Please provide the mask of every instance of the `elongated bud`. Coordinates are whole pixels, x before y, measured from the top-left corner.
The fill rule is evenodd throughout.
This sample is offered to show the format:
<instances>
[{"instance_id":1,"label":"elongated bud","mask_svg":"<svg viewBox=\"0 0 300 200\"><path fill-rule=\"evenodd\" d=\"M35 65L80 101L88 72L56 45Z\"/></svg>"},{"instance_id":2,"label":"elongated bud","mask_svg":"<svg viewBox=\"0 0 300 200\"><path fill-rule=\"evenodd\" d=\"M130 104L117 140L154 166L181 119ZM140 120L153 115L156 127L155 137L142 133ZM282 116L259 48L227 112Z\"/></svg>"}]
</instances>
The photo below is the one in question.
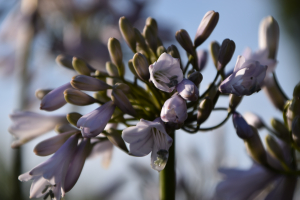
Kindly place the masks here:
<instances>
[{"instance_id":1,"label":"elongated bud","mask_svg":"<svg viewBox=\"0 0 300 200\"><path fill-rule=\"evenodd\" d=\"M258 129L259 129L265 126L263 120L258 116L252 113L248 112L243 115L243 116L245 120L246 120L248 124Z\"/></svg>"},{"instance_id":2,"label":"elongated bud","mask_svg":"<svg viewBox=\"0 0 300 200\"><path fill-rule=\"evenodd\" d=\"M72 63L73 56L61 54L57 56L56 59L56 63L60 65L61 66L74 70Z\"/></svg>"},{"instance_id":3,"label":"elongated bud","mask_svg":"<svg viewBox=\"0 0 300 200\"><path fill-rule=\"evenodd\" d=\"M211 99L207 97L203 100L201 102L198 109L197 116L197 124L200 125L207 120L207 119L210 115L211 112L213 108L213 103Z\"/></svg>"},{"instance_id":4,"label":"elongated bud","mask_svg":"<svg viewBox=\"0 0 300 200\"><path fill-rule=\"evenodd\" d=\"M158 57L162 54L166 52L166 50L164 46L159 46L157 49L156 53Z\"/></svg>"},{"instance_id":5,"label":"elongated bud","mask_svg":"<svg viewBox=\"0 0 300 200\"><path fill-rule=\"evenodd\" d=\"M133 65L133 59L130 59L128 62L128 66L130 70L135 77L139 77L138 74L137 74L135 69Z\"/></svg>"},{"instance_id":6,"label":"elongated bud","mask_svg":"<svg viewBox=\"0 0 300 200\"><path fill-rule=\"evenodd\" d=\"M103 81L100 80L89 76L81 75L77 75L72 78L71 82L70 82L73 87L80 90L91 91L97 91L106 90L111 88L111 86L110 86Z\"/></svg>"},{"instance_id":7,"label":"elongated bud","mask_svg":"<svg viewBox=\"0 0 300 200\"><path fill-rule=\"evenodd\" d=\"M216 41L214 41L210 43L210 52L215 66L218 70L218 58L220 50L220 44Z\"/></svg>"},{"instance_id":8,"label":"elongated bud","mask_svg":"<svg viewBox=\"0 0 300 200\"><path fill-rule=\"evenodd\" d=\"M135 36L136 40L138 45L137 48L139 47L141 49L149 56L149 50L144 37L142 35L138 29L134 28Z\"/></svg>"},{"instance_id":9,"label":"elongated bud","mask_svg":"<svg viewBox=\"0 0 300 200\"><path fill-rule=\"evenodd\" d=\"M139 53L136 53L133 58L133 65L137 74L140 79L144 81L148 81L150 78L149 68L149 64L146 58L143 54Z\"/></svg>"},{"instance_id":10,"label":"elongated bud","mask_svg":"<svg viewBox=\"0 0 300 200\"><path fill-rule=\"evenodd\" d=\"M213 11L208 11L203 18L198 28L195 36L194 43L195 47L197 47L203 43L210 35L214 29L218 22L219 18L219 13L212 10Z\"/></svg>"},{"instance_id":11,"label":"elongated bud","mask_svg":"<svg viewBox=\"0 0 300 200\"><path fill-rule=\"evenodd\" d=\"M115 38L109 38L108 43L108 49L110 56L112 62L119 67L123 65L123 60L122 62L123 56L121 46L119 41Z\"/></svg>"},{"instance_id":12,"label":"elongated bud","mask_svg":"<svg viewBox=\"0 0 300 200\"><path fill-rule=\"evenodd\" d=\"M297 99L300 99L300 81L295 87L293 93L293 97Z\"/></svg>"},{"instance_id":13,"label":"elongated bud","mask_svg":"<svg viewBox=\"0 0 300 200\"><path fill-rule=\"evenodd\" d=\"M146 20L146 23L145 24L152 27L154 32L157 34L158 32L158 26L156 20L150 17L149 16Z\"/></svg>"},{"instance_id":14,"label":"elongated bud","mask_svg":"<svg viewBox=\"0 0 300 200\"><path fill-rule=\"evenodd\" d=\"M182 64L180 54L176 46L174 45L172 45L167 48L167 53L173 57L174 58L178 58L180 61L180 66L182 70Z\"/></svg>"},{"instance_id":15,"label":"elongated bud","mask_svg":"<svg viewBox=\"0 0 300 200\"><path fill-rule=\"evenodd\" d=\"M152 50L154 52L156 52L157 44L157 33L156 33L154 28L152 26L146 25L143 30L143 34L145 38L146 42Z\"/></svg>"},{"instance_id":16,"label":"elongated bud","mask_svg":"<svg viewBox=\"0 0 300 200\"><path fill-rule=\"evenodd\" d=\"M121 133L117 130L112 128L105 131L109 134L106 134L107 137L110 142L122 150L128 153L129 152L125 143L121 136Z\"/></svg>"},{"instance_id":17,"label":"elongated bud","mask_svg":"<svg viewBox=\"0 0 300 200\"><path fill-rule=\"evenodd\" d=\"M271 120L271 126L273 127L277 134L276 136L277 136L283 140L288 142L290 140L289 137L289 132L288 130L282 122L277 119L273 118Z\"/></svg>"},{"instance_id":18,"label":"elongated bud","mask_svg":"<svg viewBox=\"0 0 300 200\"><path fill-rule=\"evenodd\" d=\"M197 50L198 65L197 64L198 68L195 70L199 71L202 71L205 67L207 63L208 58L208 54L206 50L199 50L198 52Z\"/></svg>"},{"instance_id":19,"label":"elongated bud","mask_svg":"<svg viewBox=\"0 0 300 200\"><path fill-rule=\"evenodd\" d=\"M89 68L86 62L83 60L79 58L75 57L73 57L72 62L73 68L80 74L89 76L90 75L92 71Z\"/></svg>"},{"instance_id":20,"label":"elongated bud","mask_svg":"<svg viewBox=\"0 0 300 200\"><path fill-rule=\"evenodd\" d=\"M190 80L191 81L199 88L199 84L202 82L203 78L202 74L200 72L196 71L192 73L188 76L189 81Z\"/></svg>"},{"instance_id":21,"label":"elongated bud","mask_svg":"<svg viewBox=\"0 0 300 200\"><path fill-rule=\"evenodd\" d=\"M130 91L130 87L126 84L122 83L116 83L114 87L121 90L126 93L128 93Z\"/></svg>"},{"instance_id":22,"label":"elongated bud","mask_svg":"<svg viewBox=\"0 0 300 200\"><path fill-rule=\"evenodd\" d=\"M106 102L110 101L110 99L107 95L107 91L101 91L97 92L93 94L94 98L101 102Z\"/></svg>"},{"instance_id":23,"label":"elongated bud","mask_svg":"<svg viewBox=\"0 0 300 200\"><path fill-rule=\"evenodd\" d=\"M64 133L70 131L79 131L77 130L79 129L75 128L69 124L59 124L57 125L56 125L54 130L58 133L61 133L59 134Z\"/></svg>"},{"instance_id":24,"label":"elongated bud","mask_svg":"<svg viewBox=\"0 0 300 200\"><path fill-rule=\"evenodd\" d=\"M278 87L275 82L273 78L273 77L269 79L267 80L269 81L264 81L264 87L262 88L263 90L275 107L281 111L283 111L284 106L287 100Z\"/></svg>"},{"instance_id":25,"label":"elongated bud","mask_svg":"<svg viewBox=\"0 0 300 200\"><path fill-rule=\"evenodd\" d=\"M124 16L119 19L119 28L123 37L128 45L132 50L134 52L136 52L136 45L135 32L133 27L127 19Z\"/></svg>"},{"instance_id":26,"label":"elongated bud","mask_svg":"<svg viewBox=\"0 0 300 200\"><path fill-rule=\"evenodd\" d=\"M136 112L130 102L126 95L124 94L122 90L115 88L112 91L111 98L112 100L119 109L123 112L129 114L133 116L136 116Z\"/></svg>"},{"instance_id":27,"label":"elongated bud","mask_svg":"<svg viewBox=\"0 0 300 200\"><path fill-rule=\"evenodd\" d=\"M232 118L234 127L236 130L237 135L242 139L246 139L252 137L254 133L251 127L244 119L239 113L235 112L234 114L233 112Z\"/></svg>"},{"instance_id":28,"label":"elongated bud","mask_svg":"<svg viewBox=\"0 0 300 200\"><path fill-rule=\"evenodd\" d=\"M106 61L106 70L109 75L113 77L119 77L119 74L117 66L113 64L114 63L108 61L107 63Z\"/></svg>"},{"instance_id":29,"label":"elongated bud","mask_svg":"<svg viewBox=\"0 0 300 200\"><path fill-rule=\"evenodd\" d=\"M225 39L222 43L222 45L221 45L218 57L218 70L220 70L222 69L228 64L232 57L234 53L235 49L235 45L234 41L233 41L229 39Z\"/></svg>"},{"instance_id":30,"label":"elongated bud","mask_svg":"<svg viewBox=\"0 0 300 200\"><path fill-rule=\"evenodd\" d=\"M73 89L68 89L64 91L64 95L65 99L67 102L72 104L81 106L93 104L93 103L97 102L94 98L79 90Z\"/></svg>"},{"instance_id":31,"label":"elongated bud","mask_svg":"<svg viewBox=\"0 0 300 200\"><path fill-rule=\"evenodd\" d=\"M193 44L189 35L186 30L182 29L180 29L180 30L176 32L175 37L176 39L183 48L190 54L195 58L197 57L194 49Z\"/></svg>"},{"instance_id":32,"label":"elongated bud","mask_svg":"<svg viewBox=\"0 0 300 200\"><path fill-rule=\"evenodd\" d=\"M35 96L40 100L42 100L44 96L48 94L48 93L52 91L52 89L38 89L37 91L36 89Z\"/></svg>"},{"instance_id":33,"label":"elongated bud","mask_svg":"<svg viewBox=\"0 0 300 200\"><path fill-rule=\"evenodd\" d=\"M80 120L78 119L82 117L82 115L76 112L72 112L72 113L67 114L66 119L67 117L68 122L76 127L77 125L77 121Z\"/></svg>"},{"instance_id":34,"label":"elongated bud","mask_svg":"<svg viewBox=\"0 0 300 200\"><path fill-rule=\"evenodd\" d=\"M230 94L229 97L229 108L230 110L228 111L234 111L240 103L243 97L244 96L238 96L234 94Z\"/></svg>"},{"instance_id":35,"label":"elongated bud","mask_svg":"<svg viewBox=\"0 0 300 200\"><path fill-rule=\"evenodd\" d=\"M256 128L249 126L251 127L253 131L252 130L253 135L250 137L244 140L248 151L251 156L257 163L262 164L267 164L267 159L266 152L264 148L261 140Z\"/></svg>"},{"instance_id":36,"label":"elongated bud","mask_svg":"<svg viewBox=\"0 0 300 200\"><path fill-rule=\"evenodd\" d=\"M269 55L268 57L272 59L276 59L279 41L279 26L277 22L272 16L265 17L262 21L260 25L259 32L259 48L262 49L268 49L269 51Z\"/></svg>"},{"instance_id":37,"label":"elongated bud","mask_svg":"<svg viewBox=\"0 0 300 200\"><path fill-rule=\"evenodd\" d=\"M277 160L283 161L285 160L284 157L281 147L280 147L275 138L270 135L267 135L265 139L267 145L267 149L273 157L279 159Z\"/></svg>"}]
</instances>

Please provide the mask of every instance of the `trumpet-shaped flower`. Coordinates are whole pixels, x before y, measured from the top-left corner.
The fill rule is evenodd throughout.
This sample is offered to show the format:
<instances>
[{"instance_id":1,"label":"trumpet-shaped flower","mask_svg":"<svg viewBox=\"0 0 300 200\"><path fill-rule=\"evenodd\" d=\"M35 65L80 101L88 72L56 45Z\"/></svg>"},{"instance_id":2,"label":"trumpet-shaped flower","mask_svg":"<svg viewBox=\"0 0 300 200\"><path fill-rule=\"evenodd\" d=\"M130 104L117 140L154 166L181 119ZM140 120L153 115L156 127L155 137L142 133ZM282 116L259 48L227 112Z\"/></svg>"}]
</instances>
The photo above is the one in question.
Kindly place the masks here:
<instances>
[{"instance_id":1,"label":"trumpet-shaped flower","mask_svg":"<svg viewBox=\"0 0 300 200\"><path fill-rule=\"evenodd\" d=\"M55 115L49 116L36 113L28 111L16 111L10 115L10 117L13 123L9 128L9 132L17 139L12 143L12 148L14 148L18 147L27 142L41 135L54 129L57 124L60 123L67 123L67 121L65 115Z\"/></svg>"},{"instance_id":2,"label":"trumpet-shaped flower","mask_svg":"<svg viewBox=\"0 0 300 200\"><path fill-rule=\"evenodd\" d=\"M256 61L250 60L245 61L245 57L239 56L238 57L233 73L221 83L219 89L221 93L230 93L234 94L238 96L249 95L253 94L254 92L258 92L261 88L264 79L266 75L267 66L261 65L260 64L260 63Z\"/></svg>"},{"instance_id":3,"label":"trumpet-shaped flower","mask_svg":"<svg viewBox=\"0 0 300 200\"><path fill-rule=\"evenodd\" d=\"M163 53L155 63L149 66L150 78L150 79L157 88L161 90L169 93L173 91L176 85L180 83L183 79L183 73L180 67L180 63L179 59L174 58L170 55L166 53Z\"/></svg>"},{"instance_id":4,"label":"trumpet-shaped flower","mask_svg":"<svg viewBox=\"0 0 300 200\"><path fill-rule=\"evenodd\" d=\"M187 112L187 108L185 100L183 99L178 95L173 95L171 98L166 101L165 102L161 111L161 115L160 113L161 118L164 122L168 122L174 124L175 126L175 128L180 128L184 122L187 118L188 117Z\"/></svg>"},{"instance_id":5,"label":"trumpet-shaped flower","mask_svg":"<svg viewBox=\"0 0 300 200\"><path fill-rule=\"evenodd\" d=\"M43 97L40 108L41 110L52 111L59 109L67 103L65 100L64 95L64 91L67 89L73 89L72 85L69 83L67 83L53 90Z\"/></svg>"},{"instance_id":6,"label":"trumpet-shaped flower","mask_svg":"<svg viewBox=\"0 0 300 200\"><path fill-rule=\"evenodd\" d=\"M187 79L183 79L176 87L177 90L179 94L183 99L191 101L195 101L197 100L199 95L199 91L196 85L191 81Z\"/></svg>"},{"instance_id":7,"label":"trumpet-shaped flower","mask_svg":"<svg viewBox=\"0 0 300 200\"><path fill-rule=\"evenodd\" d=\"M114 102L110 101L109 101L93 111L83 116L78 120L77 125L81 130L83 137L88 137L86 138L94 137L100 134L104 129L111 117L114 112L116 106L115 106Z\"/></svg>"},{"instance_id":8,"label":"trumpet-shaped flower","mask_svg":"<svg viewBox=\"0 0 300 200\"><path fill-rule=\"evenodd\" d=\"M48 195L52 196L56 200L60 200L62 195L63 197L65 193L65 185L64 187L65 179L69 166L75 153L78 141L78 134L70 137L59 149L53 156L46 161L42 163L28 172L19 176L19 180L23 181L34 180L31 186L30 197L33 198L33 197L38 198L44 195Z\"/></svg>"},{"instance_id":9,"label":"trumpet-shaped flower","mask_svg":"<svg viewBox=\"0 0 300 200\"><path fill-rule=\"evenodd\" d=\"M152 168L158 171L163 170L167 162L169 154L168 150L172 144L173 140L167 133L165 129L164 125L160 118L156 118L153 122L141 119L137 124L137 125L133 127L129 127L123 130L122 135L123 139L129 144L130 150L130 154L137 156L145 156L152 152L151 157L151 164Z\"/></svg>"}]
</instances>

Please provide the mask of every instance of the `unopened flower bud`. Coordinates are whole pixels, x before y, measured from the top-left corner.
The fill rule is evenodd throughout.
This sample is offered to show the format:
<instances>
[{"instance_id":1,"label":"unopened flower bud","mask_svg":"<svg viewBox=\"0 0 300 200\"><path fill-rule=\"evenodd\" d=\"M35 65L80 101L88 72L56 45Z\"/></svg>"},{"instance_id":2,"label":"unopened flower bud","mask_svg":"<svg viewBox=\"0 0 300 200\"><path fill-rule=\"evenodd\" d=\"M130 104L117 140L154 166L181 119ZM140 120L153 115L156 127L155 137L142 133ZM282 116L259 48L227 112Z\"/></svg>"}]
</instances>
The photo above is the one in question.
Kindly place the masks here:
<instances>
[{"instance_id":1,"label":"unopened flower bud","mask_svg":"<svg viewBox=\"0 0 300 200\"><path fill-rule=\"evenodd\" d=\"M289 141L290 140L289 131L281 121L277 119L273 118L271 120L271 125L274 129L275 130L278 137L285 141Z\"/></svg>"},{"instance_id":2,"label":"unopened flower bud","mask_svg":"<svg viewBox=\"0 0 300 200\"><path fill-rule=\"evenodd\" d=\"M51 89L38 89L37 91L36 89L35 96L40 100L42 100L44 96L48 94L48 93L52 91Z\"/></svg>"},{"instance_id":3,"label":"unopened flower bud","mask_svg":"<svg viewBox=\"0 0 300 200\"><path fill-rule=\"evenodd\" d=\"M162 108L160 116L162 120L162 121L170 123L174 125L173 127L177 129L179 129L184 123L188 116L187 114L187 110L186 101L181 98L180 96L175 94L171 98L166 101L165 102Z\"/></svg>"},{"instance_id":4,"label":"unopened flower bud","mask_svg":"<svg viewBox=\"0 0 300 200\"><path fill-rule=\"evenodd\" d=\"M91 91L97 91L106 90L111 88L111 86L110 86L103 81L99 80L99 79L88 76L82 75L77 75L72 78L71 82L70 82L73 87L80 90Z\"/></svg>"},{"instance_id":5,"label":"unopened flower bud","mask_svg":"<svg viewBox=\"0 0 300 200\"><path fill-rule=\"evenodd\" d=\"M295 87L293 93L293 97L297 99L300 99L300 81Z\"/></svg>"},{"instance_id":6,"label":"unopened flower bud","mask_svg":"<svg viewBox=\"0 0 300 200\"><path fill-rule=\"evenodd\" d=\"M139 77L138 74L137 74L133 64L133 59L130 59L128 62L128 66L130 70L135 77Z\"/></svg>"},{"instance_id":7,"label":"unopened flower bud","mask_svg":"<svg viewBox=\"0 0 300 200\"><path fill-rule=\"evenodd\" d=\"M184 79L176 86L176 91L177 89L178 93L183 99L191 101L196 101L198 99L199 95L199 91L197 87L193 82L188 79Z\"/></svg>"},{"instance_id":8,"label":"unopened flower bud","mask_svg":"<svg viewBox=\"0 0 300 200\"><path fill-rule=\"evenodd\" d=\"M128 93L130 91L130 87L126 84L122 83L116 83L114 87L118 89L121 89L123 92Z\"/></svg>"},{"instance_id":9,"label":"unopened flower bud","mask_svg":"<svg viewBox=\"0 0 300 200\"><path fill-rule=\"evenodd\" d=\"M57 56L56 59L56 63L64 67L74 70L72 63L73 56L61 54Z\"/></svg>"},{"instance_id":10,"label":"unopened flower bud","mask_svg":"<svg viewBox=\"0 0 300 200\"><path fill-rule=\"evenodd\" d=\"M197 64L198 68L195 70L199 71L202 71L205 67L207 63L208 54L206 50L199 50L197 51L198 65Z\"/></svg>"},{"instance_id":11,"label":"unopened flower bud","mask_svg":"<svg viewBox=\"0 0 300 200\"><path fill-rule=\"evenodd\" d=\"M109 38L108 43L108 49L110 56L110 58L113 63L114 64L118 66L119 67L123 65L123 60L122 62L123 56L121 46L119 41L115 38Z\"/></svg>"},{"instance_id":12,"label":"unopened flower bud","mask_svg":"<svg viewBox=\"0 0 300 200\"><path fill-rule=\"evenodd\" d=\"M220 50L220 44L216 41L214 41L210 43L210 52L215 66L218 70L218 58Z\"/></svg>"},{"instance_id":13,"label":"unopened flower bud","mask_svg":"<svg viewBox=\"0 0 300 200\"><path fill-rule=\"evenodd\" d=\"M115 88L112 91L111 98L112 100L119 109L123 112L129 114L133 116L136 116L136 112L133 107L129 100L122 90Z\"/></svg>"},{"instance_id":14,"label":"unopened flower bud","mask_svg":"<svg viewBox=\"0 0 300 200\"><path fill-rule=\"evenodd\" d=\"M133 65L136 72L140 79L144 81L148 81L150 77L149 68L149 64L146 58L143 54L139 53L136 53L133 58Z\"/></svg>"},{"instance_id":15,"label":"unopened flower bud","mask_svg":"<svg viewBox=\"0 0 300 200\"><path fill-rule=\"evenodd\" d=\"M145 24L152 27L155 32L157 33L158 31L158 26L156 20L150 17L149 16L146 20L146 23Z\"/></svg>"},{"instance_id":16,"label":"unopened flower bud","mask_svg":"<svg viewBox=\"0 0 300 200\"><path fill-rule=\"evenodd\" d=\"M232 57L234 53L235 49L235 45L234 41L233 41L229 39L225 39L222 43L222 45L221 45L218 57L218 70L221 70L228 64Z\"/></svg>"},{"instance_id":17,"label":"unopened flower bud","mask_svg":"<svg viewBox=\"0 0 300 200\"><path fill-rule=\"evenodd\" d=\"M265 93L269 99L273 104L275 107L281 111L283 111L284 106L287 100L278 87L278 86L275 82L273 78L273 77L269 79L267 80L269 81L264 81L264 87L262 88Z\"/></svg>"},{"instance_id":18,"label":"unopened flower bud","mask_svg":"<svg viewBox=\"0 0 300 200\"><path fill-rule=\"evenodd\" d=\"M189 80L192 81L199 89L199 84L202 82L203 78L202 74L200 72L196 71L194 72L192 72L188 77Z\"/></svg>"},{"instance_id":19,"label":"unopened flower bud","mask_svg":"<svg viewBox=\"0 0 300 200\"><path fill-rule=\"evenodd\" d=\"M200 125L207 120L210 115L213 108L213 101L209 98L207 97L203 99L200 104L198 109L197 116L197 124Z\"/></svg>"},{"instance_id":20,"label":"unopened flower bud","mask_svg":"<svg viewBox=\"0 0 300 200\"><path fill-rule=\"evenodd\" d=\"M157 56L159 56L164 53L166 52L166 50L164 46L160 46L158 47L156 52Z\"/></svg>"},{"instance_id":21,"label":"unopened flower bud","mask_svg":"<svg viewBox=\"0 0 300 200\"><path fill-rule=\"evenodd\" d=\"M252 126L258 129L259 129L265 126L263 120L258 116L252 113L248 112L243 115L243 116L247 123Z\"/></svg>"},{"instance_id":22,"label":"unopened flower bud","mask_svg":"<svg viewBox=\"0 0 300 200\"><path fill-rule=\"evenodd\" d=\"M141 49L147 54L149 54L149 50L144 37L142 35L138 29L134 28L135 36L137 44L138 45L137 48L139 47Z\"/></svg>"},{"instance_id":23,"label":"unopened flower bud","mask_svg":"<svg viewBox=\"0 0 300 200\"><path fill-rule=\"evenodd\" d=\"M177 31L175 35L176 39L183 48L190 54L195 58L197 57L194 49L193 44L189 35L186 30L182 29L179 29L181 30Z\"/></svg>"},{"instance_id":24,"label":"unopened flower bud","mask_svg":"<svg viewBox=\"0 0 300 200\"><path fill-rule=\"evenodd\" d=\"M230 94L229 97L229 107L231 111L234 111L240 103L243 97L244 96L238 96L234 94Z\"/></svg>"},{"instance_id":25,"label":"unopened flower bud","mask_svg":"<svg viewBox=\"0 0 300 200\"><path fill-rule=\"evenodd\" d=\"M89 68L87 63L83 60L79 58L75 57L73 57L72 62L73 68L80 74L89 76L90 75L92 71Z\"/></svg>"},{"instance_id":26,"label":"unopened flower bud","mask_svg":"<svg viewBox=\"0 0 300 200\"><path fill-rule=\"evenodd\" d=\"M237 135L242 139L246 139L253 136L253 129L251 127L239 113L235 112L234 114L233 112L232 118L234 127L236 130Z\"/></svg>"},{"instance_id":27,"label":"unopened flower bud","mask_svg":"<svg viewBox=\"0 0 300 200\"><path fill-rule=\"evenodd\" d=\"M132 50L134 53L136 50L136 45L135 32L133 27L127 19L124 16L119 19L119 27L122 35L128 45Z\"/></svg>"},{"instance_id":28,"label":"unopened flower bud","mask_svg":"<svg viewBox=\"0 0 300 200\"><path fill-rule=\"evenodd\" d=\"M122 150L127 153L129 152L125 143L121 136L120 132L117 130L113 128L111 128L106 130L107 134L106 135L109 141L117 147L121 149Z\"/></svg>"},{"instance_id":29,"label":"unopened flower bud","mask_svg":"<svg viewBox=\"0 0 300 200\"><path fill-rule=\"evenodd\" d=\"M213 11L208 11L204 16L198 28L195 36L194 43L195 47L197 47L203 43L210 35L214 29L218 22L219 18L219 13L212 10Z\"/></svg>"},{"instance_id":30,"label":"unopened flower bud","mask_svg":"<svg viewBox=\"0 0 300 200\"><path fill-rule=\"evenodd\" d=\"M118 77L119 75L118 69L116 65L115 65L111 62L107 61L109 62L106 62L106 70L109 75L110 76L114 77Z\"/></svg>"},{"instance_id":31,"label":"unopened flower bud","mask_svg":"<svg viewBox=\"0 0 300 200\"><path fill-rule=\"evenodd\" d=\"M267 16L269 17L264 18L261 23L260 25L259 32L259 48L262 49L268 49L269 53L269 58L276 59L277 52L278 48L279 38L279 26L277 22L272 16Z\"/></svg>"},{"instance_id":32,"label":"unopened flower bud","mask_svg":"<svg viewBox=\"0 0 300 200\"><path fill-rule=\"evenodd\" d=\"M111 100L107 95L107 91L105 90L103 91L99 91L93 94L94 98L101 102L107 102Z\"/></svg>"},{"instance_id":33,"label":"unopened flower bud","mask_svg":"<svg viewBox=\"0 0 300 200\"><path fill-rule=\"evenodd\" d=\"M252 133L253 133L251 137L245 139L245 144L249 153L251 156L257 163L262 164L267 164L267 157L266 152L264 148L261 140L256 128L250 126L252 129Z\"/></svg>"},{"instance_id":34,"label":"unopened flower bud","mask_svg":"<svg viewBox=\"0 0 300 200\"><path fill-rule=\"evenodd\" d=\"M275 158L276 158L281 161L284 161L285 159L281 148L277 142L275 138L270 135L267 135L265 139L267 147L268 152Z\"/></svg>"},{"instance_id":35,"label":"unopened flower bud","mask_svg":"<svg viewBox=\"0 0 300 200\"><path fill-rule=\"evenodd\" d=\"M94 98L79 90L73 89L68 89L64 91L64 95L65 99L67 102L72 104L81 106L93 104L93 103L97 102Z\"/></svg>"},{"instance_id":36,"label":"unopened flower bud","mask_svg":"<svg viewBox=\"0 0 300 200\"><path fill-rule=\"evenodd\" d=\"M66 119L67 117L68 122L76 127L77 125L77 121L80 120L78 119L82 117L82 115L76 112L72 112L72 113L67 114Z\"/></svg>"},{"instance_id":37,"label":"unopened flower bud","mask_svg":"<svg viewBox=\"0 0 300 200\"><path fill-rule=\"evenodd\" d=\"M157 43L157 33L153 27L148 25L146 25L143 30L143 34L147 43L154 53L155 51L156 53Z\"/></svg>"},{"instance_id":38,"label":"unopened flower bud","mask_svg":"<svg viewBox=\"0 0 300 200\"><path fill-rule=\"evenodd\" d=\"M55 127L55 132L60 133L64 133L70 131L79 131L77 130L79 129L75 128L69 124L57 124Z\"/></svg>"}]
</instances>

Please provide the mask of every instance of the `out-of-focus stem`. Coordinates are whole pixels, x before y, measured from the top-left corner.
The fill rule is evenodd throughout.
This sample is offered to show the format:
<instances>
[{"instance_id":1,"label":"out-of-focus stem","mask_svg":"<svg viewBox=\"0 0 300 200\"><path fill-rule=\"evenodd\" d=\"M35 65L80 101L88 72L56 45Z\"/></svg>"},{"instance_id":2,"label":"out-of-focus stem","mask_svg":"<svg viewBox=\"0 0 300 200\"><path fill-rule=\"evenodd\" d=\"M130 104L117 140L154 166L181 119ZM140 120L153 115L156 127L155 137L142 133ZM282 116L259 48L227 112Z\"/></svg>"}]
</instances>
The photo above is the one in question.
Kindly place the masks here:
<instances>
[{"instance_id":1,"label":"out-of-focus stem","mask_svg":"<svg viewBox=\"0 0 300 200\"><path fill-rule=\"evenodd\" d=\"M165 169L160 172L160 200L175 200L176 182L176 177L175 158L175 131L174 131L170 134L169 134L172 138L173 139L173 143L169 150L169 156L167 164L165 168Z\"/></svg>"}]
</instances>

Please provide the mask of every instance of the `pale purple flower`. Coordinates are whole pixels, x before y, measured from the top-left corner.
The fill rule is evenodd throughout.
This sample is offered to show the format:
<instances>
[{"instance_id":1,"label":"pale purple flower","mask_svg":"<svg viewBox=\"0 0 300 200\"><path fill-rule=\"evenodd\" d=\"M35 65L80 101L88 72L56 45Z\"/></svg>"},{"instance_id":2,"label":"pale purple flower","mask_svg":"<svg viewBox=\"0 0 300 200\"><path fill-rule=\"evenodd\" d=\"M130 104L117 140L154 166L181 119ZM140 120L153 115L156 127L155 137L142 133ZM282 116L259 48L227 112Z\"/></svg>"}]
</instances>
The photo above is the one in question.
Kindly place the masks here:
<instances>
[{"instance_id":1,"label":"pale purple flower","mask_svg":"<svg viewBox=\"0 0 300 200\"><path fill-rule=\"evenodd\" d=\"M9 127L9 132L14 136L16 140L12 143L12 148L14 148L18 147L27 142L37 137L54 129L56 125L60 123L60 124L67 123L67 121L65 115L55 115L49 116L36 113L28 111L16 111L10 115L13 124Z\"/></svg>"},{"instance_id":2,"label":"pale purple flower","mask_svg":"<svg viewBox=\"0 0 300 200\"><path fill-rule=\"evenodd\" d=\"M266 74L267 66L262 65L261 66L259 62L250 60L245 61L245 57L239 56L238 57L233 73L222 82L218 90L222 93L230 93L234 94L238 96L249 95L253 94L254 92L258 92L261 88L264 79Z\"/></svg>"},{"instance_id":3,"label":"pale purple flower","mask_svg":"<svg viewBox=\"0 0 300 200\"><path fill-rule=\"evenodd\" d=\"M270 171L259 165L254 164L249 170L227 169L220 169L219 171L225 175L225 180L221 182L217 185L216 192L216 200L237 200L254 199L256 195L264 189L273 181L278 177L278 175Z\"/></svg>"},{"instance_id":4,"label":"pale purple flower","mask_svg":"<svg viewBox=\"0 0 300 200\"><path fill-rule=\"evenodd\" d=\"M176 85L182 81L183 79L183 73L180 67L180 63L179 59L175 58L174 58L170 55L166 53L163 53L156 62L149 66L150 78L150 79L157 88L161 90L169 93L173 91Z\"/></svg>"},{"instance_id":5,"label":"pale purple flower","mask_svg":"<svg viewBox=\"0 0 300 200\"><path fill-rule=\"evenodd\" d=\"M41 102L40 110L53 111L59 109L67 103L65 100L64 95L64 91L67 89L73 89L72 85L69 83L67 83L53 90L46 95L44 97Z\"/></svg>"},{"instance_id":6,"label":"pale purple flower","mask_svg":"<svg viewBox=\"0 0 300 200\"><path fill-rule=\"evenodd\" d=\"M65 194L65 186L64 188L65 179L69 165L75 153L78 141L78 135L73 135L65 142L53 156L46 161L42 163L28 172L19 176L19 181L23 181L34 180L31 186L30 195L31 198L38 198L43 196L50 192L50 193L54 194L54 200L60 200Z\"/></svg>"},{"instance_id":7,"label":"pale purple flower","mask_svg":"<svg viewBox=\"0 0 300 200\"><path fill-rule=\"evenodd\" d=\"M243 116L247 123L252 126L258 129L262 128L263 126L264 128L264 123L262 119L257 115L253 113L249 112L248 112L243 115Z\"/></svg>"},{"instance_id":8,"label":"pale purple flower","mask_svg":"<svg viewBox=\"0 0 300 200\"><path fill-rule=\"evenodd\" d=\"M161 116L161 118L164 122L168 122L172 124L176 125L175 128L180 128L183 124L186 119L188 118L187 111L186 101L180 97L181 96L174 94L171 98L166 101L165 102L162 108L160 116Z\"/></svg>"},{"instance_id":9,"label":"pale purple flower","mask_svg":"<svg viewBox=\"0 0 300 200\"><path fill-rule=\"evenodd\" d=\"M151 157L151 164L152 168L158 171L163 170L167 162L169 154L168 150L172 144L173 140L167 133L163 123L159 118L153 121L153 122L141 119L137 124L137 125L133 127L129 127L123 130L122 135L123 139L128 143L129 143L130 153L135 156L145 156L152 152Z\"/></svg>"},{"instance_id":10,"label":"pale purple flower","mask_svg":"<svg viewBox=\"0 0 300 200\"><path fill-rule=\"evenodd\" d=\"M183 79L176 87L176 89L178 92L178 93L183 99L191 101L195 101L197 100L199 95L199 91L196 85L191 81L187 79Z\"/></svg>"},{"instance_id":11,"label":"pale purple flower","mask_svg":"<svg viewBox=\"0 0 300 200\"><path fill-rule=\"evenodd\" d=\"M83 137L88 137L86 138L94 137L100 134L104 129L111 117L114 112L116 106L115 106L114 102L110 101L109 101L93 111L83 116L78 120L77 125L81 130Z\"/></svg>"},{"instance_id":12,"label":"pale purple flower","mask_svg":"<svg viewBox=\"0 0 300 200\"><path fill-rule=\"evenodd\" d=\"M198 69L196 70L201 71L202 71L205 67L207 63L208 59L208 54L206 50L199 50L197 51L198 63Z\"/></svg>"},{"instance_id":13,"label":"pale purple flower","mask_svg":"<svg viewBox=\"0 0 300 200\"><path fill-rule=\"evenodd\" d=\"M233 112L232 118L234 127L238 136L243 139L248 139L246 138L252 137L253 133L253 131L251 127L249 126L245 120L239 113L235 112L234 114Z\"/></svg>"},{"instance_id":14,"label":"pale purple flower","mask_svg":"<svg viewBox=\"0 0 300 200\"><path fill-rule=\"evenodd\" d=\"M244 56L245 60L251 60L258 61L261 65L265 65L268 66L265 77L264 82L268 81L271 77L272 79L272 73L274 72L277 62L277 61L268 57L269 53L268 49L259 49L259 50L255 52L251 52L251 50L249 47L245 49L243 53L243 58Z\"/></svg>"}]
</instances>

